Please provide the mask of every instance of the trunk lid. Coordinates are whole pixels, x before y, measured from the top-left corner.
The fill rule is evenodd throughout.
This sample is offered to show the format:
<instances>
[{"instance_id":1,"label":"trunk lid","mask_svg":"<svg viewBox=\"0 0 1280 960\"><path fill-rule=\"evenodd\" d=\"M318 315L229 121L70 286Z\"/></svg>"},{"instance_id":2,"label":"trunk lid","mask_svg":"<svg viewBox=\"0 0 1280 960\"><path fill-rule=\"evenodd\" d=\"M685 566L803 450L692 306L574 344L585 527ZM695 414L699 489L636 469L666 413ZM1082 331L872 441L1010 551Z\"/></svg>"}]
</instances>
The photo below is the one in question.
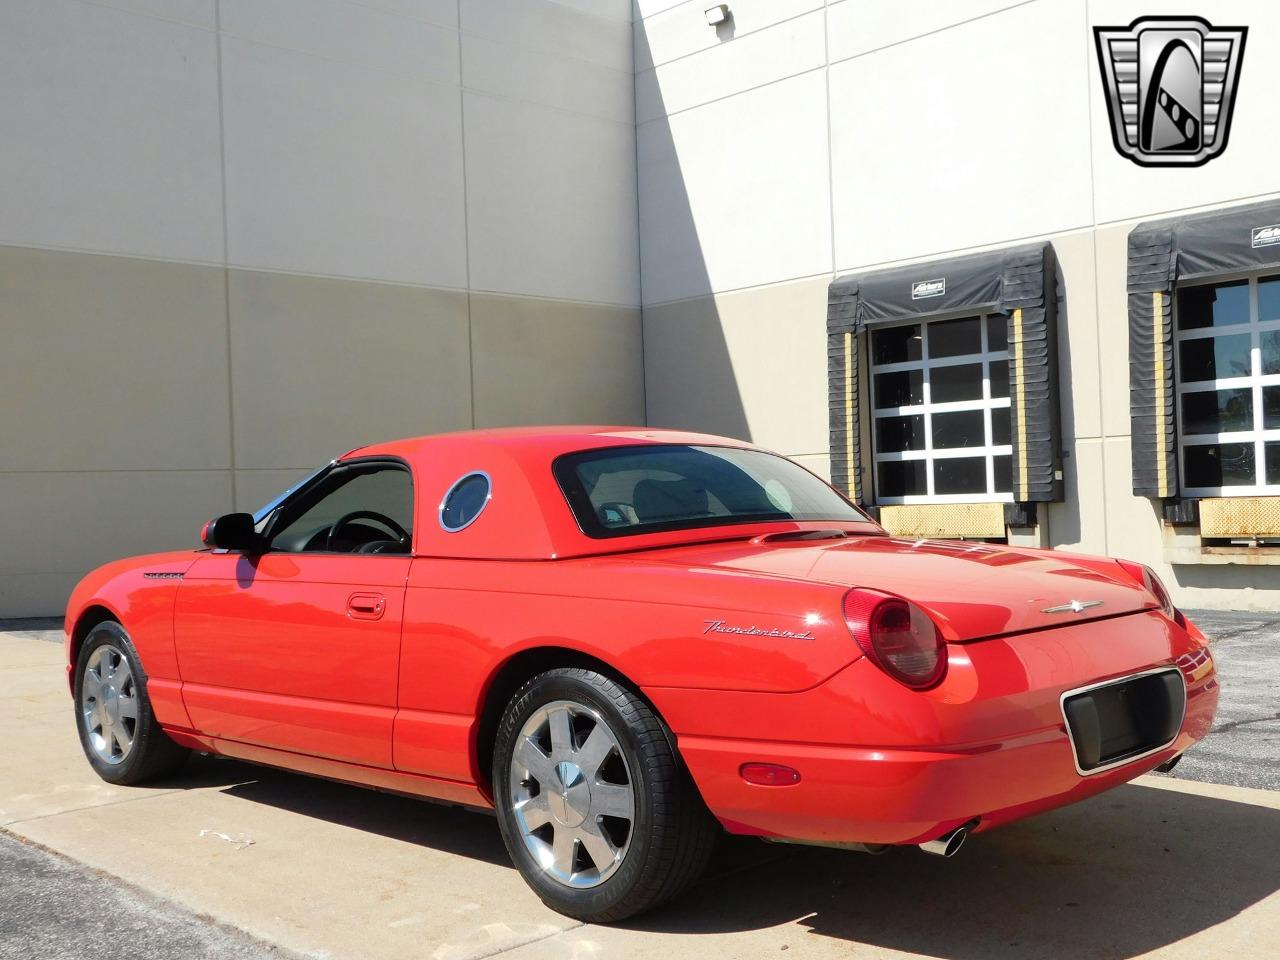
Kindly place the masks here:
<instances>
[{"instance_id":1,"label":"trunk lid","mask_svg":"<svg viewBox=\"0 0 1280 960\"><path fill-rule=\"evenodd\" d=\"M660 562L764 574L879 590L906 598L930 612L948 641L960 642L1076 623L1154 608L1158 605L1143 588L1129 581L1117 565L1114 577L1050 551L1034 551L980 543L899 539L885 536L860 536L807 540L768 539L704 544L653 552L649 558Z\"/></svg>"}]
</instances>

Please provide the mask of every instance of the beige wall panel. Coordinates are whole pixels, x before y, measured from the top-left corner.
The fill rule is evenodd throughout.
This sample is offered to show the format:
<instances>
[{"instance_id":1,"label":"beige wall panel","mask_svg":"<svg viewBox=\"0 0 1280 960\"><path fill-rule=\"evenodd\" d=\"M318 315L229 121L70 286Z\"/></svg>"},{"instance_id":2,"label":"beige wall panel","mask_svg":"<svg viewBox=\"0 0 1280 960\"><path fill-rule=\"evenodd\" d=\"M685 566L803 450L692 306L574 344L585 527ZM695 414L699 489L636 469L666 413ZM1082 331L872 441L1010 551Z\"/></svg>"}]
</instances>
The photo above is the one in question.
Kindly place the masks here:
<instances>
[{"instance_id":1,"label":"beige wall panel","mask_svg":"<svg viewBox=\"0 0 1280 960\"><path fill-rule=\"evenodd\" d=\"M829 273L831 268L831 232L827 154L826 86L823 71L812 71L680 113L670 119L640 125L637 136L643 300L646 305Z\"/></svg>"},{"instance_id":2,"label":"beige wall panel","mask_svg":"<svg viewBox=\"0 0 1280 960\"><path fill-rule=\"evenodd\" d=\"M1064 459L1065 502L1042 505L1041 512L1047 508L1049 545L1056 548L1091 554L1105 554L1107 549L1106 508L1102 494L1104 489L1103 446L1099 438L1078 439L1073 442L1068 438L1066 445L1070 455Z\"/></svg>"},{"instance_id":3,"label":"beige wall panel","mask_svg":"<svg viewBox=\"0 0 1280 960\"><path fill-rule=\"evenodd\" d=\"M468 89L499 95L630 124L634 115L633 78L628 64L612 67L564 57L551 53L464 32L462 36L463 82Z\"/></svg>"},{"instance_id":4,"label":"beige wall panel","mask_svg":"<svg viewBox=\"0 0 1280 960\"><path fill-rule=\"evenodd\" d=\"M1099 228L1095 231L1099 328L1099 359L1101 378L1102 430L1105 437L1128 436L1131 432L1129 397L1129 347L1127 281L1128 236L1133 224Z\"/></svg>"},{"instance_id":5,"label":"beige wall panel","mask_svg":"<svg viewBox=\"0 0 1280 960\"><path fill-rule=\"evenodd\" d=\"M833 65L830 69L830 106L836 269L840 271L1080 228L1092 221L1088 125L1090 88L1098 79L1087 58L1083 4L1031 3Z\"/></svg>"},{"instance_id":6,"label":"beige wall panel","mask_svg":"<svg viewBox=\"0 0 1280 960\"><path fill-rule=\"evenodd\" d=\"M436 23L364 3L357 4L335 0L229 0L220 0L221 27L224 35L303 52L327 59L365 65L417 80L457 85L459 66L458 38L455 26Z\"/></svg>"},{"instance_id":7,"label":"beige wall panel","mask_svg":"<svg viewBox=\"0 0 1280 960\"><path fill-rule=\"evenodd\" d=\"M1062 435L1069 444L1071 438L1100 437L1102 420L1099 379L1098 332L1095 281L1095 262L1092 230L1053 238L1052 243L1065 284L1065 311L1058 316L1058 366ZM1109 339L1114 339L1114 331L1108 330Z\"/></svg>"},{"instance_id":8,"label":"beige wall panel","mask_svg":"<svg viewBox=\"0 0 1280 960\"><path fill-rule=\"evenodd\" d=\"M639 265L635 187L635 132L632 126L467 91L465 99L469 261L471 289L500 293L628 305L639 304Z\"/></svg>"},{"instance_id":9,"label":"beige wall panel","mask_svg":"<svg viewBox=\"0 0 1280 960\"><path fill-rule=\"evenodd\" d=\"M748 34L731 44L724 44L637 74L635 80L636 117L641 123L823 66L825 59L823 12L819 9L765 30Z\"/></svg>"},{"instance_id":10,"label":"beige wall panel","mask_svg":"<svg viewBox=\"0 0 1280 960\"><path fill-rule=\"evenodd\" d=\"M471 297L472 334L475 359L475 426L559 423L644 424L645 416L640 310L476 294Z\"/></svg>"},{"instance_id":11,"label":"beige wall panel","mask_svg":"<svg viewBox=\"0 0 1280 960\"><path fill-rule=\"evenodd\" d=\"M211 262L221 261L223 251L216 38L212 30L74 0L6 0L0 7L0 98L0 185L0 242ZM170 17L200 21L212 13L212 4L172 3ZM139 9L160 4L132 4Z\"/></svg>"},{"instance_id":12,"label":"beige wall panel","mask_svg":"<svg viewBox=\"0 0 1280 960\"><path fill-rule=\"evenodd\" d=\"M465 293L403 286L236 270L229 272L237 468L305 468L369 442L470 427L470 371Z\"/></svg>"},{"instance_id":13,"label":"beige wall panel","mask_svg":"<svg viewBox=\"0 0 1280 960\"><path fill-rule=\"evenodd\" d=\"M228 261L237 266L464 288L466 284L461 109L457 87L370 66L227 37L222 44Z\"/></svg>"},{"instance_id":14,"label":"beige wall panel","mask_svg":"<svg viewBox=\"0 0 1280 960\"><path fill-rule=\"evenodd\" d=\"M0 618L60 617L64 615L66 604L73 589L84 574L76 573L22 574L0 574Z\"/></svg>"},{"instance_id":15,"label":"beige wall panel","mask_svg":"<svg viewBox=\"0 0 1280 960\"><path fill-rule=\"evenodd\" d=\"M58 614L67 600L66 594L50 595L84 573L110 560L155 551L196 547L202 522L231 508L230 476L227 471L187 471L0 474L0 504L20 504L23 509L0 511L0 578L10 579L10 589L19 591L23 582L36 593L26 598L16 593L8 599L31 615ZM20 615L0 606L0 617ZM46 604L57 601L44 609L31 609L32 603Z\"/></svg>"},{"instance_id":16,"label":"beige wall panel","mask_svg":"<svg viewBox=\"0 0 1280 960\"><path fill-rule=\"evenodd\" d=\"M738 40L823 6L822 0L734 0L729 4L733 15L731 24L716 28L707 24L705 10L714 4L691 0L647 17L634 25L636 71L643 70L722 45L731 40Z\"/></svg>"},{"instance_id":17,"label":"beige wall panel","mask_svg":"<svg viewBox=\"0 0 1280 960\"><path fill-rule=\"evenodd\" d=\"M0 247L0 327L6 335L0 363L4 402L0 406L0 470L184 469L227 468L230 455L228 413L224 282L221 269L106 256Z\"/></svg>"},{"instance_id":18,"label":"beige wall panel","mask_svg":"<svg viewBox=\"0 0 1280 960\"><path fill-rule=\"evenodd\" d=\"M562 58L572 58L615 68L630 69L630 48L631 28L626 13L626 0L602 0L591 5L599 15L588 13L586 4L580 4L578 9L562 0L460 0L461 22L464 31L511 45L540 51Z\"/></svg>"},{"instance_id":19,"label":"beige wall panel","mask_svg":"<svg viewBox=\"0 0 1280 960\"><path fill-rule=\"evenodd\" d=\"M829 48L832 62L860 55L916 37L939 31L1006 8L1019 5L1024 0L949 0L943 4L936 0L841 0L830 4L828 12L830 37Z\"/></svg>"},{"instance_id":20,"label":"beige wall panel","mask_svg":"<svg viewBox=\"0 0 1280 960\"><path fill-rule=\"evenodd\" d=\"M649 422L654 425L702 429L746 439L788 454L826 454L828 446L828 430L825 323L827 282L824 278L645 308L646 387Z\"/></svg>"}]
</instances>

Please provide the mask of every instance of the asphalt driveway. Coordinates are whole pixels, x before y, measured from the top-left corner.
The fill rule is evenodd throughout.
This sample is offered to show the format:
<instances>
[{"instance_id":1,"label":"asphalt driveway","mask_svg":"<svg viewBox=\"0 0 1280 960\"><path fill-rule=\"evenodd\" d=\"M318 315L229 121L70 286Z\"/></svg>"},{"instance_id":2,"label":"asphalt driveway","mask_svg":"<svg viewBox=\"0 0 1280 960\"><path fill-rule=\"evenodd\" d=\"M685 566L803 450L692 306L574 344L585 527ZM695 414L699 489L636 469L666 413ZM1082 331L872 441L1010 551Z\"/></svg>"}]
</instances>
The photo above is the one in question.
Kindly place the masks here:
<instances>
[{"instance_id":1,"label":"asphalt driveway","mask_svg":"<svg viewBox=\"0 0 1280 960\"><path fill-rule=\"evenodd\" d=\"M1280 689L1280 615L1202 613L1194 616L1211 637L1225 691L1218 726L1170 777L1148 776L1102 796L977 837L952 861L900 849L879 857L738 840L724 843L707 878L674 906L618 928L581 925L542 908L509 865L491 817L222 760L198 757L179 778L152 788L113 788L92 777L73 734L56 633L38 629L55 624L0 624L0 651L10 692L0 703L7 747L0 764L0 958L74 958L132 952L134 956L205 957L429 958L433 960L702 956L763 957L794 949L816 958L924 956L952 960L1233 956L1237 960L1272 959L1280 939L1280 728L1276 691Z\"/></svg>"}]
</instances>

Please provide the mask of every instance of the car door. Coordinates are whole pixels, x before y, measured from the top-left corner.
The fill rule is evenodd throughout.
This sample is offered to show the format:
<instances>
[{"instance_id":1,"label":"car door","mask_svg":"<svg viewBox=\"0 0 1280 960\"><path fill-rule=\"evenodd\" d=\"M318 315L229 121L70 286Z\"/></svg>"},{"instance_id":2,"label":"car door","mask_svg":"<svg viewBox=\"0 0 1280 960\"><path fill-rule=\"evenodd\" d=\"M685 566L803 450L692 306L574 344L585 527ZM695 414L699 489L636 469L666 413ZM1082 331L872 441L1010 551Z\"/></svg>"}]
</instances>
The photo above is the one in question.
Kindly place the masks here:
<instances>
[{"instance_id":1,"label":"car door","mask_svg":"<svg viewBox=\"0 0 1280 960\"><path fill-rule=\"evenodd\" d=\"M183 697L194 727L207 736L390 769L403 605L410 560L413 519L412 477L406 464L385 458L339 462L312 477L257 522L267 547L259 556L218 550L202 555L184 576L175 605L175 639L183 683Z\"/></svg>"}]
</instances>

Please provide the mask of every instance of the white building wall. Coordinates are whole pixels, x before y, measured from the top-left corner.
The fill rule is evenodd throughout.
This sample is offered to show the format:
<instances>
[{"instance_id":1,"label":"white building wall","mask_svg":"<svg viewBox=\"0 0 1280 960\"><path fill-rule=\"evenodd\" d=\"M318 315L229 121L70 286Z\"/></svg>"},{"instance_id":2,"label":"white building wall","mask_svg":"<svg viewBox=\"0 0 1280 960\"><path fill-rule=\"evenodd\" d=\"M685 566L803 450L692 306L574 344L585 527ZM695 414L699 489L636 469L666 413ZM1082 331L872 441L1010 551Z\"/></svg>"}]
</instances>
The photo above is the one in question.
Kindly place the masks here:
<instances>
[{"instance_id":1,"label":"white building wall","mask_svg":"<svg viewBox=\"0 0 1280 960\"><path fill-rule=\"evenodd\" d=\"M1112 148L1091 28L1153 14L1149 5L1108 0L966 0L943 4L920 0L732 1L733 25L716 29L705 24L703 3L654 0L636 3L637 126L648 414L654 424L708 425L757 440L822 468L826 462L825 288L833 275L1040 239L1053 240L1067 288L1067 318L1059 332L1067 502L1051 506L1043 524L1046 543L1067 549L1126 555L1155 565L1185 605L1280 607L1280 567L1168 565L1164 560L1160 520L1150 501L1131 495L1125 237L1137 221L1277 195L1272 158L1280 144L1280 102L1272 94L1266 67L1280 52L1280 7L1262 0L1218 3L1199 13L1217 23L1251 27L1229 148L1219 159L1195 169L1157 170L1135 166Z\"/></svg>"}]
</instances>

